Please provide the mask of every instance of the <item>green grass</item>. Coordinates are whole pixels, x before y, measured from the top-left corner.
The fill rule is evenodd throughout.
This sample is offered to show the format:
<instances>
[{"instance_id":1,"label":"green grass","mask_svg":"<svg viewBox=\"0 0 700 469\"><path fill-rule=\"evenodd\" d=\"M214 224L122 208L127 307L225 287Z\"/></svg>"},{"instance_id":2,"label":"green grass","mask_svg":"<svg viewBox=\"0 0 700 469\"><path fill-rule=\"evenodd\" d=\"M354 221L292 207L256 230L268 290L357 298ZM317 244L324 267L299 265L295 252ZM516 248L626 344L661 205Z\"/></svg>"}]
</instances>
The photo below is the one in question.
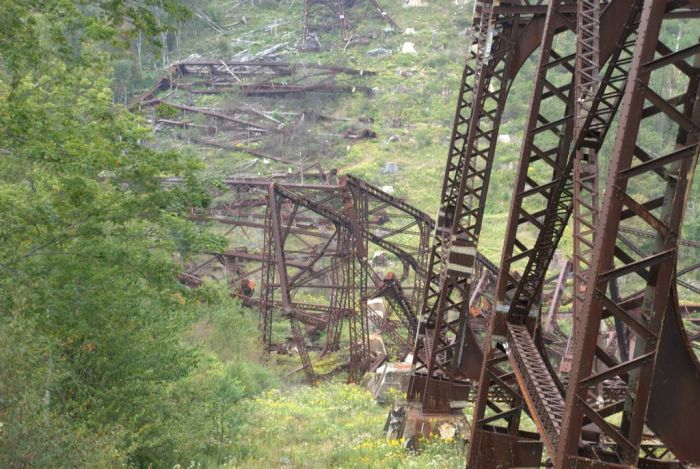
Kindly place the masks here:
<instances>
[{"instance_id":1,"label":"green grass","mask_svg":"<svg viewBox=\"0 0 700 469\"><path fill-rule=\"evenodd\" d=\"M455 468L464 466L463 445L455 441L428 441L419 455L404 449L402 440L385 439L381 433L388 409L376 405L368 392L359 386L339 384L323 384L316 388L302 387L270 391L255 399L249 401L243 410L249 415L248 423L242 430L240 444L245 447L245 455L231 460L228 467L265 468L269 467L342 468L383 468L416 467Z\"/></svg>"}]
</instances>

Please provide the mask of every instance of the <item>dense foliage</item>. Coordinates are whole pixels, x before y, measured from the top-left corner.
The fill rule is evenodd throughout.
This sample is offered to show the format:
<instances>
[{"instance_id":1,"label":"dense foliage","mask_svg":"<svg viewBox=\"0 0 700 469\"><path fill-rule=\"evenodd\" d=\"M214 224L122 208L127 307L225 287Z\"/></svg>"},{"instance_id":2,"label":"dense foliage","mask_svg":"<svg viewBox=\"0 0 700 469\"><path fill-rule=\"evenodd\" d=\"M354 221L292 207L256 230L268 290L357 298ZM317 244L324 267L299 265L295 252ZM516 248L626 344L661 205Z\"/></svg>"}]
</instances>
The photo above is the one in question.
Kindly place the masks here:
<instances>
[{"instance_id":1,"label":"dense foliage","mask_svg":"<svg viewBox=\"0 0 700 469\"><path fill-rule=\"evenodd\" d=\"M207 199L193 175L198 166L177 153L149 149L150 131L136 116L113 104L111 54L122 38L137 30L152 35L168 25L158 24L151 3L172 13L181 12L177 2L23 2L2 2L0 12L0 300L0 467L112 467L124 465L170 467L177 463L209 458L216 462L238 420L234 405L241 399L274 383L271 373L254 364L252 357L233 364L223 358L204 344L196 345L184 335L194 322L219 323L219 329L232 331L234 341L254 336L254 323L214 287L190 293L175 280L182 261L193 251L217 247L220 241L183 217L188 207L206 205ZM164 190L160 180L163 175L184 177L184 184Z\"/></svg>"}]
</instances>

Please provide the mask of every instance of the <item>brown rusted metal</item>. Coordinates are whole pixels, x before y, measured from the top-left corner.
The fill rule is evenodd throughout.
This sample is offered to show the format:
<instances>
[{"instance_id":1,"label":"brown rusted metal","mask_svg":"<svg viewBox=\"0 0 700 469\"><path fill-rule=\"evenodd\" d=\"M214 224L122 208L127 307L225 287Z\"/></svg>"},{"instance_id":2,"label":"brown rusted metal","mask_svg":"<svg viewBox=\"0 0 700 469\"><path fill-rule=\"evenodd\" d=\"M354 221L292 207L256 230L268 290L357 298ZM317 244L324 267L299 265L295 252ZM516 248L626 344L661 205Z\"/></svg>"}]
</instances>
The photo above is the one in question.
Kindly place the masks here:
<instances>
[{"instance_id":1,"label":"brown rusted metal","mask_svg":"<svg viewBox=\"0 0 700 469\"><path fill-rule=\"evenodd\" d=\"M464 256L449 256L450 232L461 230L458 212L463 208L454 202L459 199L474 202L473 196L486 197L490 167L489 161L493 154L498 128L499 114L492 109L482 116L479 100L472 95L478 89L474 80L477 64L467 63L463 79L443 187L443 197L437 223L437 232L430 257L426 293L426 305L439 304L440 295L455 288L450 286L449 273L444 264ZM538 45L545 18L541 7L522 5L513 8L503 4L489 11L490 2L476 2L475 37L472 48L472 60L477 61L480 40L484 44L489 36L493 39L487 68L484 76L501 80L502 88L491 82L487 97L503 104L507 90L507 83L515 74L527 57ZM429 335L419 329L416 352L414 356L414 371L408 397L421 399L432 412L449 412L450 390L442 381L455 380L455 375L439 370L440 379L439 390L433 393L426 389L431 373L425 372L431 365L439 365L440 361L426 358L426 349L441 359L449 361L450 353L445 353L459 341L441 339L447 330L430 323L440 316L429 306L422 315L429 325ZM615 23L616 18L625 18L627 5L617 4L604 18L609 37L615 38L619 33L619 23ZM519 26L510 41L514 45L512 56L504 51L498 52L498 41L503 28ZM467 204L463 212L468 217L473 217L474 223L468 226L466 233L477 233L480 226L482 201L474 206ZM561 13L552 20L553 28L560 31L572 23L564 16L576 13L576 3L563 5ZM484 166L464 165L464 159L473 150L473 158L483 157L488 164ZM461 356L463 368L474 356L479 362L479 347L471 347L474 353L451 354ZM496 14L493 24L487 22L481 27L483 12ZM616 40L605 42L606 53L610 55ZM504 73L499 74L498 69L506 57L510 57ZM460 303L445 302L446 307L459 309ZM518 17L497 16L504 13L523 15ZM490 129L484 122L491 123L495 117L495 126ZM503 278L510 280L509 270L503 269L506 274ZM475 122L474 131L470 136L470 124ZM461 400L459 395L461 391L456 391L454 400ZM559 97L556 92L548 92L549 96ZM465 336L469 337L469 330L465 325ZM476 187L476 192L469 192L469 187ZM546 192L551 187L545 186L541 192ZM468 181L463 188L459 183L464 181ZM441 279L440 272L448 272L442 274L447 280ZM461 242L455 246L462 250ZM467 322L461 320L460 328ZM485 145L482 149L476 145Z\"/></svg>"},{"instance_id":2,"label":"brown rusted metal","mask_svg":"<svg viewBox=\"0 0 700 469\"><path fill-rule=\"evenodd\" d=\"M454 411L451 401L465 401L464 390L467 386L467 379L477 378L481 353L469 324L469 299L475 265L476 253L498 130L510 80L510 66L519 25L519 15L501 15L494 13L491 2L479 2L475 4L474 31L469 58L464 68L444 178L438 217L428 264L427 277L408 393L409 399L419 399L425 412L449 413ZM458 313L450 319L447 313L452 310Z\"/></svg>"},{"instance_id":3,"label":"brown rusted metal","mask_svg":"<svg viewBox=\"0 0 700 469\"><path fill-rule=\"evenodd\" d=\"M598 180L598 157L596 148L578 146L575 151L573 170L573 275L573 309L575 317L581 310L582 299L588 284L588 275L595 238L599 199ZM583 0L578 2L577 12L575 89L574 112L574 140L585 129L587 116L594 105L600 74L600 18L601 6L599 0ZM570 340L575 337L577 320L574 318Z\"/></svg>"},{"instance_id":4,"label":"brown rusted metal","mask_svg":"<svg viewBox=\"0 0 700 469\"><path fill-rule=\"evenodd\" d=\"M606 445L613 462L629 465L638 465L645 426L651 429L679 460L698 464L700 458L693 427L697 418L697 406L691 403L699 394L700 384L697 362L680 330L677 318L676 265L680 229L698 154L698 133L700 122L700 109L698 105L698 71L683 60L695 55L695 46L673 53L660 43L661 25L667 8L673 7L672 2L646 1L642 12L638 35L627 84L604 197L592 265L593 277L585 296L582 335L576 343L572 372L567 392L563 431L554 461L562 467L573 467L584 456L579 449L584 417L598 424L600 430L611 443ZM628 359L604 371L596 372L592 365L598 333L605 315L610 315L622 321L638 334ZM653 114L645 111L645 103L649 103L678 130L674 149L667 149L656 156L644 151L639 136L644 119ZM619 375L628 385L619 425L605 422L591 401L596 392L594 385L602 379ZM686 75L687 87L677 105L671 105L655 91L650 76L664 67L674 67ZM605 286L612 279L629 278L630 274L646 284L641 310L634 312L609 295ZM620 226L634 222L655 233L655 242L637 252L625 248L617 239ZM645 178L650 181L660 177L660 183L641 201L635 200L634 185ZM672 385L674 399L668 399L669 393ZM614 258L616 262L611 269L610 260Z\"/></svg>"},{"instance_id":5,"label":"brown rusted metal","mask_svg":"<svg viewBox=\"0 0 700 469\"><path fill-rule=\"evenodd\" d=\"M564 168L572 133L574 53L556 50L553 39L560 30L557 20L564 19L569 31L576 24L570 13L564 10L565 2L555 1L549 3L542 30L540 55L521 153L510 217L508 223L496 296L497 306L484 344L486 348L480 376L472 429L472 445L469 450L469 467L479 467L487 462L483 439L495 432L486 427L506 421L507 426L502 430L513 438L518 434L522 411L527 407L534 419L544 439L545 445L551 451L553 436L558 430L555 408L560 411L563 403L558 385L531 334L535 323L531 310L536 308L528 301L507 303L506 293L520 290L526 285L533 289L539 302L542 291L542 279L536 284L527 284L522 276L511 289L507 283L507 274L521 261L534 253L534 247L527 240L548 228L542 223L551 186L549 181L560 176ZM501 388L514 396L504 409L488 399L490 387ZM555 83L551 76L555 68L568 79ZM496 413L490 418L486 413L487 406ZM516 378L506 382L501 376L512 376ZM507 360L515 372L509 372L506 366ZM537 409L546 411L537 415ZM511 325L506 326L506 317Z\"/></svg>"},{"instance_id":6,"label":"brown rusted metal","mask_svg":"<svg viewBox=\"0 0 700 469\"><path fill-rule=\"evenodd\" d=\"M567 223L572 197L569 191L568 200L559 198L557 184L562 185L571 173L572 158L568 158L568 143L572 137L572 112L574 56L553 50L553 36L562 32L561 21L567 14L566 2L549 3L547 16L542 32L543 49L541 53L539 71L531 104L528 127L523 146L517 186L503 253L503 263L497 292L498 310L506 314L493 320L486 344L490 349L483 365L474 418L478 421L482 419L488 403L488 390L492 385L499 386L498 375L504 372L501 363L507 358L495 348L496 343L512 340L505 327L506 322L526 325L531 335L538 322L543 278L557 242L550 242L551 236L562 232ZM562 392L541 345L534 350L530 349L537 372L529 373L523 362L512 362L523 366L518 370L523 382L535 383L532 387L519 386L531 414L536 414L538 409L547 408L546 399L538 398L537 390L545 389L549 392ZM604 118L611 119L614 114L615 100L605 101L605 106L611 108L612 113L600 106L602 91L588 112L586 128L593 123L598 126L597 131L607 129ZM528 259L525 271L514 289L508 289L503 275L511 270L513 263ZM547 74L555 65L570 73L571 80L557 87L547 79ZM516 431L519 425L519 412L515 406L510 413L502 412L511 432ZM556 418L559 414L544 414L538 420L541 428L559 428ZM549 431L545 441L550 449L556 445L556 432ZM608 38L621 35L626 30L618 24L607 34ZM480 454L470 449L470 465L478 464ZM554 100L559 106L542 107L542 100ZM547 133L558 128L554 141L542 137ZM550 180L537 180L532 178L537 174L550 174ZM535 232L537 243L528 245L526 239ZM619 15L619 4L617 9L608 10L608 17ZM538 165L548 169L548 173L533 171ZM577 137L577 145L585 138L588 134L579 133ZM558 207L565 210L560 217L553 216ZM574 18L564 22L572 28L576 23ZM519 250L513 255L514 246Z\"/></svg>"},{"instance_id":7,"label":"brown rusted metal","mask_svg":"<svg viewBox=\"0 0 700 469\"><path fill-rule=\"evenodd\" d=\"M682 216L697 156L697 115L698 69L686 61L696 55L699 46L692 45L674 53L658 39L663 19L695 18L690 12L698 6L687 2L649 2L614 2L598 5L578 3L576 21L565 20L585 42L587 20L595 27L592 9L605 7L601 21L600 58L612 57L593 97L587 96L581 83L591 79L595 58L581 49L590 46L590 54L597 54L594 42L578 45L579 56L575 66L576 117L572 151L537 149L534 161L552 158L552 180L538 183L530 161L534 142L525 137L520 172L529 187L520 195L516 194L507 235L497 297L503 316L492 321L478 390L468 467L488 467L495 443L483 443L496 430L493 423L506 421L505 433L517 435L523 409L532 417L556 467L627 467L631 465L673 467L676 461L697 463L700 453L692 442L696 408L690 401L700 394L700 372L679 318L676 285L680 285L675 268ZM541 344L540 323L543 283L550 260L573 209L579 231L577 293L578 323L568 390L560 386ZM544 99L571 97L571 91L552 87L545 76L551 62L566 68L566 55L551 55L551 38L562 31L561 20L572 13L573 2L549 3L547 19L541 31L543 50L529 120L546 131L567 123L569 112L556 119L538 114ZM595 219L597 184L587 184L598 175L594 167L586 166L599 150L621 101L620 123L600 219ZM649 151L636 142L643 120L660 115L679 131L674 149ZM677 97L652 90L649 74L671 66L682 72L687 87ZM512 263L529 260L515 288L507 288L503 273L510 273ZM656 243L633 243L620 234L624 230L634 233L641 226L654 235ZM499 407L488 397L496 387L514 395L509 408ZM519 225L532 226L537 234L535 243L529 245L518 234ZM537 193L546 196L540 212L522 201ZM640 180L650 180L644 200L638 200ZM652 444L642 430L649 427L658 441ZM619 335L631 333L632 344L629 349ZM583 245L590 247L595 238L592 260ZM515 465L513 453L503 465ZM538 127L531 126L525 131L538 133ZM591 265L588 283L584 271ZM679 8L683 14L667 14ZM618 285L614 280L623 278L627 281ZM564 130L556 136L567 139ZM661 184L650 182L661 176ZM694 271L693 264L682 270Z\"/></svg>"},{"instance_id":8,"label":"brown rusted metal","mask_svg":"<svg viewBox=\"0 0 700 469\"><path fill-rule=\"evenodd\" d=\"M298 182L296 175L278 179L272 186L278 213L289 297L288 307L301 325L308 350L324 353L347 350L350 356L344 367L356 381L372 361L367 338L367 322L376 319L367 308L370 286L385 298L387 305L400 320L397 330L388 321L381 329L388 344L403 355L407 354L415 328L415 291L409 296L412 278L425 276L424 253L433 222L430 217L405 202L358 178L344 176L330 184L324 182L327 173L319 172L308 182ZM203 253L205 260L193 266L187 272L196 284L202 281L199 275L216 277L211 264L217 262L225 267L226 279L232 286L232 294L260 310L260 326L263 343L269 350L288 351L299 348L293 330L290 326L291 341L285 344L272 335L272 323L281 319L290 320L281 298L283 283L278 272L280 267L274 248L276 240L269 211L271 204L269 179L247 178L225 178L214 192L216 198L208 210L192 213L193 219L227 226L227 236L237 244L221 252ZM378 276L369 264L367 255L369 243L393 255L404 272L399 276ZM314 303L295 301L294 296L318 295L320 290L326 299ZM241 284L256 279L259 284L251 296L242 295ZM314 335L323 330L327 331L325 344L318 344ZM352 341L340 340L344 328L351 328ZM182 179L165 179L166 184L181 184Z\"/></svg>"},{"instance_id":9,"label":"brown rusted metal","mask_svg":"<svg viewBox=\"0 0 700 469\"><path fill-rule=\"evenodd\" d=\"M285 256L284 247L284 238L281 226L282 222L280 214L280 206L274 192L274 183L270 183L268 190L268 195L269 207L268 214L271 236L269 243L274 246L274 258L276 266L276 271L279 278L280 286L280 294L285 315L289 317L294 339L307 379L311 384L315 383L316 379L306 345L304 335L302 334L298 319L291 303L291 297L288 278L287 267L284 260ZM267 290L273 290L268 283ZM271 306L266 300L265 302L266 306Z\"/></svg>"},{"instance_id":10,"label":"brown rusted metal","mask_svg":"<svg viewBox=\"0 0 700 469\"><path fill-rule=\"evenodd\" d=\"M694 247L697 241L680 242L680 232L700 147L699 66L700 42L671 49L661 41L662 21L695 21L700 15L698 2L645 0L556 0L545 3L476 1L473 39L461 86L437 223L399 200L362 181L347 176L332 185L234 181L228 186L247 195L202 217L212 220L224 213L276 208L265 212L264 298L249 301L284 311L291 323L295 345L307 341L299 324L327 329L326 351L338 350L343 324L349 326L350 380L387 356L370 356L367 321L375 322L399 355L407 349L407 334L415 333L414 363L408 395L420 420L431 412L444 417L458 414L478 381L469 452L469 467L535 466L541 464L543 445L555 467L673 467L681 463L700 464L700 451L693 435L700 410L693 402L700 394L700 369L690 344L697 333L684 331L678 299L678 286L697 293L697 286L678 278L697 269L697 262L679 264L679 246ZM539 46L540 54L501 263L497 268L484 261L479 273L478 241L501 116L510 83L531 52ZM569 264L563 263L553 288L545 289L555 251L571 218L574 230L574 274L571 317L577 328L568 343L556 320L565 295ZM370 243L394 255L403 266L401 276L376 275L368 258ZM620 118L604 194L599 194L601 148L615 118ZM307 286L328 291L328 305L294 303L291 291ZM240 264L253 258L233 250L216 255L228 270L248 278L251 271ZM658 129L676 130L676 141L651 145L638 135ZM391 312L384 318L366 309L369 297L384 297ZM563 356L572 374L557 374L549 355ZM488 298L495 287L496 311L476 307L479 295ZM202 65L213 89L212 75L226 78L222 67ZM537 435L521 431L521 421L527 415L537 425ZM412 270L416 281L409 301L402 283ZM395 235L418 235L418 243L407 248ZM181 281L195 286L203 277L193 269ZM260 226L258 214L240 220L240 227ZM253 84L263 91L272 78L258 76ZM483 354L473 333L486 330ZM250 194L262 190L267 192L267 204ZM673 69L671 84L660 85L668 69ZM436 227L430 250L428 231ZM541 316L550 301L547 322ZM270 68L278 77L288 71ZM643 126L653 118L658 126ZM167 125L190 125L182 120ZM151 92L150 100L165 82Z\"/></svg>"}]
</instances>

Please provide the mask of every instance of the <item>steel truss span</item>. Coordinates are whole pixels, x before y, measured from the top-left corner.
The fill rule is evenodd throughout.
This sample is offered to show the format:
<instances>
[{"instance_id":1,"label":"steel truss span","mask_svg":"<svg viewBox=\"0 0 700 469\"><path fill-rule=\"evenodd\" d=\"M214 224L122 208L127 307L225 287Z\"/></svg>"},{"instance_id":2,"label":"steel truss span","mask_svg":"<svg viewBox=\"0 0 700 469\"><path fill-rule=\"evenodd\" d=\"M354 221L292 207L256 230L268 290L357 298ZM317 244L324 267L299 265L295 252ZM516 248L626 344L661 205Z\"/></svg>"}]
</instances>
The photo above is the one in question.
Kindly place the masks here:
<instances>
[{"instance_id":1,"label":"steel truss span","mask_svg":"<svg viewBox=\"0 0 700 469\"><path fill-rule=\"evenodd\" d=\"M469 387L477 386L468 453L468 468L553 465L558 468L603 467L675 467L700 463L697 426L700 421L700 368L681 317L678 290L696 293L697 286L679 277L697 269L697 262L678 254L696 243L680 241L684 215L693 192L692 179L700 150L700 45L696 35L681 41L667 31L693 31L700 26L700 2L645 0L554 0L546 2L476 1L470 50L462 79L436 225L429 254L422 302L419 306L413 368L408 397L427 415L451 414L457 401L466 401ZM479 283L474 267L500 122L511 84L524 62L537 50L538 58L511 206L495 288L495 302L482 345L477 343L469 313L469 296ZM573 230L573 262L562 262L555 290L544 293L556 250L568 226ZM570 270L573 278L572 309L573 331L564 333L555 321ZM558 367L552 361L545 342L569 335ZM534 423L537 433L525 431L526 420Z\"/></svg>"},{"instance_id":2,"label":"steel truss span","mask_svg":"<svg viewBox=\"0 0 700 469\"><path fill-rule=\"evenodd\" d=\"M268 351L299 354L302 370L310 383L347 369L351 381L358 381L363 373L387 359L401 360L411 352L418 322L415 311L422 301L423 285L425 281L429 237L435 223L428 215L400 199L359 178L347 174L338 178L335 171L303 174L303 178L285 173L283 177L264 179L251 178L225 179L212 192L213 202L210 207L192 213L190 218L216 226L231 243L224 251L203 253L181 276L181 281L191 287L198 287L203 277L223 278L231 285L232 295L241 298L246 305L257 308L260 314L260 338ZM480 315L480 304L492 302L496 265L478 255L477 270L482 273L482 280L470 299ZM324 355L338 350L348 358L328 373L321 375L313 368L312 352ZM370 245L395 257L394 265L400 269L393 273L391 266L378 265L376 271L367 255ZM384 350L370 350L368 333L371 325L383 336ZM273 336L273 322L280 319L289 322L288 338L281 338L279 324ZM368 300L381 298L385 312L369 308ZM349 331L349 344L343 344L341 337L344 327ZM326 343L320 344L315 338L326 330ZM180 179L166 179L165 184L181 184Z\"/></svg>"},{"instance_id":3,"label":"steel truss span","mask_svg":"<svg viewBox=\"0 0 700 469\"><path fill-rule=\"evenodd\" d=\"M435 224L427 214L361 179L348 175L338 178L335 171L314 173L305 172L303 177L285 173L283 177L264 179L249 178L225 179L212 192L214 202L206 209L193 212L191 218L219 227L231 244L222 252L203 253L181 276L182 282L192 287L199 286L203 277L224 278L231 286L233 295L241 298L245 304L259 309L261 340L268 350L280 353L297 353L309 383L324 378L314 369L312 353L325 354L339 351L348 358L326 375L347 369L351 380L357 381L364 372L386 359L401 360L412 351L417 321L415 312L423 291L429 236ZM378 265L376 272L367 254L371 245L394 257L393 265ZM373 326L383 337L385 350L369 350L368 326ZM279 324L273 336L273 320L289 321L288 338L281 337ZM368 308L368 300L381 298L387 314ZM479 264L487 264L492 276L496 270L493 264L480 257ZM327 331L325 345L315 340L322 331ZM343 328L349 331L350 339L341 341ZM166 184L182 183L177 179L167 179ZM219 263L224 269L218 275Z\"/></svg>"}]
</instances>

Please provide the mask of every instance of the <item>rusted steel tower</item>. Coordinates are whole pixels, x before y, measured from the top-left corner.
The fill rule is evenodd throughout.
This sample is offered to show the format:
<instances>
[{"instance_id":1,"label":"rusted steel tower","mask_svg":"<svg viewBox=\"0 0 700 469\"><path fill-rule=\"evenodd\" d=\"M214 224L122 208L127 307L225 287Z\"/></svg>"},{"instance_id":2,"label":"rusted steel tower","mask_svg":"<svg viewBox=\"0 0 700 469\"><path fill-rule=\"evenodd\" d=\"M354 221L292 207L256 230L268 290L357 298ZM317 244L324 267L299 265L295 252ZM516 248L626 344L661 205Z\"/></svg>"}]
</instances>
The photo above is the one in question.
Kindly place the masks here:
<instances>
[{"instance_id":1,"label":"rusted steel tower","mask_svg":"<svg viewBox=\"0 0 700 469\"><path fill-rule=\"evenodd\" d=\"M468 305L477 247L495 142L504 102L503 98L509 82L508 65L512 57L512 44L518 24L517 17L504 18L495 13L491 2L476 2L470 56L464 69L442 190L440 205L433 243L429 257L425 290L416 340L408 398L420 403L423 412L448 414L454 410L451 401L464 401L469 379L477 378L480 352L469 325ZM451 310L457 311L457 315L447 316Z\"/></svg>"},{"instance_id":2,"label":"rusted steel tower","mask_svg":"<svg viewBox=\"0 0 700 469\"><path fill-rule=\"evenodd\" d=\"M591 282L583 301L580 334L577 338L571 377L567 388L561 433L553 459L560 467L571 467L588 458L596 457L608 464L638 465L659 455L646 446L648 428L659 446L665 446L679 461L698 464L700 453L694 433L699 411L693 403L700 394L700 382L697 363L679 323L676 270L682 221L699 152L700 108L698 92L700 42L674 51L662 43L661 28L665 16L678 6L672 2L646 0L642 9L635 46L621 107L619 128L615 139L591 267ZM593 359L597 354L597 337L608 315L619 320L636 333L637 339L628 356L604 370L594 370ZM666 120L675 136L675 143L652 150L639 135L652 113ZM626 383L626 394L614 410L596 406L597 383L616 377ZM621 225L642 226L656 234L654 241L634 252L617 239ZM672 67L684 75L682 88L669 94L652 79ZM581 445L586 422L591 422L599 428L603 441L598 457ZM608 291L608 284L616 279L637 281L641 289L629 292L632 299L622 301ZM685 6L689 15L697 14L698 5L689 2ZM652 184L642 198L638 187L646 182ZM608 422L610 415L620 415L619 425Z\"/></svg>"},{"instance_id":3,"label":"rusted steel tower","mask_svg":"<svg viewBox=\"0 0 700 469\"><path fill-rule=\"evenodd\" d=\"M470 49L462 78L444 178L437 222L428 264L426 285L414 353L412 373L407 398L415 405L410 417L420 421L424 415L432 419L438 416L460 415L470 389L480 374L482 353L470 322L469 307L471 292L476 282L474 267L493 161L503 110L512 79L538 41L537 32L543 22L545 10L542 6L508 2L477 1L475 6ZM506 283L515 281L506 277Z\"/></svg>"},{"instance_id":4,"label":"rusted steel tower","mask_svg":"<svg viewBox=\"0 0 700 469\"><path fill-rule=\"evenodd\" d=\"M497 308L486 340L469 450L469 467L498 467L539 464L542 443L556 467L614 467L645 466L672 467L675 461L698 463L700 451L692 442L698 407L691 403L700 393L700 373L678 315L676 265L683 211L689 196L689 181L697 161L698 97L698 71L695 60L700 44L693 43L674 52L662 42L661 22L698 17L697 6L691 2L617 1L599 3L550 1L540 36L540 56L505 242L497 295ZM573 211L575 215L576 325L568 384L563 384L550 363L541 341L542 286L550 261ZM620 118L602 202L598 213L595 162L615 115ZM649 118L662 119L677 136L674 141L652 149L639 135ZM622 341L612 354L599 344L599 338L612 318L618 330L629 329L636 345L627 350ZM634 245L622 235L624 227L654 232L654 242ZM677 90L660 89L664 71L673 67L684 76ZM557 50L571 41L554 41L558 34L577 35L578 50ZM529 435L519 429L526 414L536 425L539 435ZM524 264L522 274L512 288L508 288L509 271ZM605 384L621 382L623 391L614 397L604 393ZM511 396L505 406L490 399L496 389ZM607 63L598 81L595 77L596 62ZM555 67L558 71L556 85L550 75Z\"/></svg>"},{"instance_id":5,"label":"rusted steel tower","mask_svg":"<svg viewBox=\"0 0 700 469\"><path fill-rule=\"evenodd\" d=\"M699 115L697 104L700 43L679 44L676 51L663 44L662 22L693 21L700 16L697 2L640 0L580 1L555 0L536 4L476 2L472 48L463 78L443 186L440 210L429 260L424 301L420 313L409 395L425 414L449 415L466 396L470 382L479 381L469 449L469 467L502 467L540 465L544 446L556 467L672 466L675 461L699 463L700 450L692 444L697 407L691 403L700 395L700 371L679 317L677 286L697 288L677 276L695 270L697 262L677 268L681 224L696 161ZM509 84L526 59L539 47L539 57L496 290L496 304L482 348L477 346L465 312L472 286L473 264L500 118ZM574 233L574 332L570 349L571 374L561 377L550 361L542 336L554 328L555 309L543 328L543 288L554 253L573 214ZM660 128L677 134L674 142L650 143L639 131L653 132ZM619 120L612 156L599 154L615 119ZM564 264L551 302L559 303L569 264ZM522 431L521 419L532 418L539 432ZM669 69L679 76L670 85L663 80ZM599 159L608 161L609 175L601 175ZM607 179L602 196L597 181ZM475 377L473 362L480 363Z\"/></svg>"}]
</instances>

